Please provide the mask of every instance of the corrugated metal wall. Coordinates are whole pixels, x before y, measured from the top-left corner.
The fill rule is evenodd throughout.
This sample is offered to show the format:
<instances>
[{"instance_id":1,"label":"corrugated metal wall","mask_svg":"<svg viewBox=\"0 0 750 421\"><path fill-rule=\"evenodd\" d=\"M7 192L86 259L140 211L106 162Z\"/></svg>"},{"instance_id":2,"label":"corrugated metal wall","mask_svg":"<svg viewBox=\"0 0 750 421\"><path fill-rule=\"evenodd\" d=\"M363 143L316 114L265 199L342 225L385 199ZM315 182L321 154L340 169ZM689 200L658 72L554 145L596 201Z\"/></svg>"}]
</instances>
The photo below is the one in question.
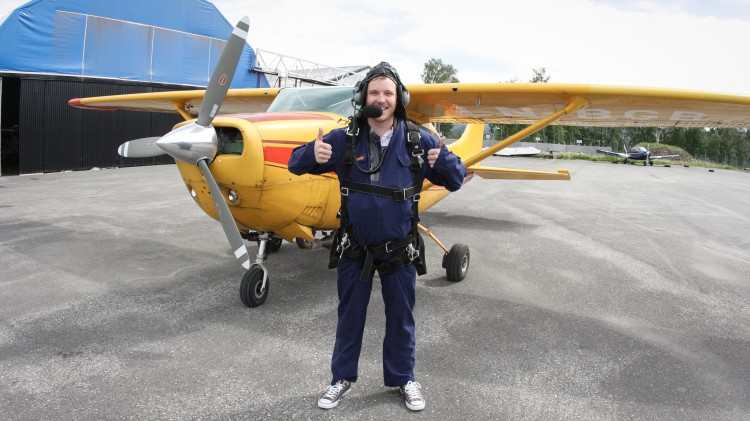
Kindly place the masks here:
<instances>
[{"instance_id":1,"label":"corrugated metal wall","mask_svg":"<svg viewBox=\"0 0 750 421\"><path fill-rule=\"evenodd\" d=\"M144 85L70 80L21 79L19 130L19 172L22 174L71 170L86 170L95 167L117 167L161 164L175 162L168 156L138 159L124 159L117 154L117 147L125 141L143 137L163 135L182 119L178 114L143 113L126 111L109 112L77 109L66 104L71 98L171 90L176 88L157 88Z\"/></svg>"}]
</instances>

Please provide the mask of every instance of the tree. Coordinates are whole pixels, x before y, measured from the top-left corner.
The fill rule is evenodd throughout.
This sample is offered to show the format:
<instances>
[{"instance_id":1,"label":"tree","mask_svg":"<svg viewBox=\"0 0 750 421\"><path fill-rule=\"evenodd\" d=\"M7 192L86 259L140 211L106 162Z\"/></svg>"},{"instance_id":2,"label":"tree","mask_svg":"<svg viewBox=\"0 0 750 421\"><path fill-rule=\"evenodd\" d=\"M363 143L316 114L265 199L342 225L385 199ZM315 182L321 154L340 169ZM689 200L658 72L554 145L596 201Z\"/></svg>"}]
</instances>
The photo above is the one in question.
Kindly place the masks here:
<instances>
[{"instance_id":1,"label":"tree","mask_svg":"<svg viewBox=\"0 0 750 421\"><path fill-rule=\"evenodd\" d=\"M550 76L546 74L546 67L542 67L538 69L532 69L532 70L534 74L532 78L529 82L532 83L546 83L550 80Z\"/></svg>"},{"instance_id":2,"label":"tree","mask_svg":"<svg viewBox=\"0 0 750 421\"><path fill-rule=\"evenodd\" d=\"M424 70L421 76L423 82L428 84L433 83L458 83L459 81L456 75L458 71L454 66L443 63L441 59L431 58L424 66Z\"/></svg>"}]
</instances>

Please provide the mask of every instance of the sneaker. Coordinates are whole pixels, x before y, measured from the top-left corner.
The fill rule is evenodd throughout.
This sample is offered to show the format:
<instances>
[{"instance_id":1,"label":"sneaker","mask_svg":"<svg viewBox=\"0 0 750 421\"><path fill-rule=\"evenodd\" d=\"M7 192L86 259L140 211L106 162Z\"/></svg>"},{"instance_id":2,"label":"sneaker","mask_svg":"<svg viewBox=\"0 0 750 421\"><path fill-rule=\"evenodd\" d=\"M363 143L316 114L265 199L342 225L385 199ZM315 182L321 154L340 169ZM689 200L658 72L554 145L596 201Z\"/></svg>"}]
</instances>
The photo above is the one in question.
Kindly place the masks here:
<instances>
[{"instance_id":1,"label":"sneaker","mask_svg":"<svg viewBox=\"0 0 750 421\"><path fill-rule=\"evenodd\" d=\"M343 396L349 392L351 388L351 382L344 380L340 380L334 384L327 387L319 398L318 403L319 408L326 409L330 409L336 407Z\"/></svg>"},{"instance_id":2,"label":"sneaker","mask_svg":"<svg viewBox=\"0 0 750 421\"><path fill-rule=\"evenodd\" d=\"M410 410L417 411L423 410L425 407L425 401L422 394L421 390L421 386L418 382L409 381L406 385L399 387L399 391L404 395L405 404Z\"/></svg>"}]
</instances>

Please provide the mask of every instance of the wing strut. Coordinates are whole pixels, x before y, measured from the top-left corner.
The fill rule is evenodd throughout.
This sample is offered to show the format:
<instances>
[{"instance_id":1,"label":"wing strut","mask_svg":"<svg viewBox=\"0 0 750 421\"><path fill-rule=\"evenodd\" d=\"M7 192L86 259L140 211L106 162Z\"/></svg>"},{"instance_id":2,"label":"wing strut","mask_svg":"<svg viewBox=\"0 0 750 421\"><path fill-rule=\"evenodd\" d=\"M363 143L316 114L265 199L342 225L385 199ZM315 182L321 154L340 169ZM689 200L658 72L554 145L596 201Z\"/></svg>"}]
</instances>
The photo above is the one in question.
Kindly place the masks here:
<instances>
[{"instance_id":1,"label":"wing strut","mask_svg":"<svg viewBox=\"0 0 750 421\"><path fill-rule=\"evenodd\" d=\"M500 142L486 149L475 155L463 160L464 165L468 168L490 156L496 152L538 131L564 116L587 106L589 102L586 98L578 96L573 96L568 101L564 108L544 118L512 135ZM541 176L527 177L514 176L510 177L502 177L494 175L489 178L548 179L571 179L567 171L563 174L548 173L548 177ZM425 191L434 185L434 184L426 180L421 191Z\"/></svg>"},{"instance_id":2,"label":"wing strut","mask_svg":"<svg viewBox=\"0 0 750 421\"><path fill-rule=\"evenodd\" d=\"M483 160L498 151L538 131L564 116L587 106L588 99L578 96L572 96L569 100L564 108L542 119L498 143L490 147L474 156L468 158L464 161L464 165L468 167Z\"/></svg>"},{"instance_id":3,"label":"wing strut","mask_svg":"<svg viewBox=\"0 0 750 421\"><path fill-rule=\"evenodd\" d=\"M188 121L194 118L193 116L186 111L185 106L186 102L182 101L170 100L169 102L176 111L187 121Z\"/></svg>"}]
</instances>

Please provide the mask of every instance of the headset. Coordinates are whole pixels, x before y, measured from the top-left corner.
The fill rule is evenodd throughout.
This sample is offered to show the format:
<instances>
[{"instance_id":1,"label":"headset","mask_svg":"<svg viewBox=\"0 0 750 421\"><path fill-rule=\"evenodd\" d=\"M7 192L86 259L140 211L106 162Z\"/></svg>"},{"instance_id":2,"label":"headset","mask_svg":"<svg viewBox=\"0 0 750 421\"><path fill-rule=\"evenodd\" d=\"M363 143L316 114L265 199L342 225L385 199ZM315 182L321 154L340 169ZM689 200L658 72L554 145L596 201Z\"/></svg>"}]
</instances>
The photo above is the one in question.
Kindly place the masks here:
<instances>
[{"instance_id":1,"label":"headset","mask_svg":"<svg viewBox=\"0 0 750 421\"><path fill-rule=\"evenodd\" d=\"M406 108L410 99L410 94L401 81L396 69L386 62L381 62L369 71L363 80L357 82L353 91L352 104L356 110L360 110L365 104L369 82L375 78L380 76L384 76L394 81L397 86L397 93L398 99L395 113L398 118L406 119Z\"/></svg>"}]
</instances>

